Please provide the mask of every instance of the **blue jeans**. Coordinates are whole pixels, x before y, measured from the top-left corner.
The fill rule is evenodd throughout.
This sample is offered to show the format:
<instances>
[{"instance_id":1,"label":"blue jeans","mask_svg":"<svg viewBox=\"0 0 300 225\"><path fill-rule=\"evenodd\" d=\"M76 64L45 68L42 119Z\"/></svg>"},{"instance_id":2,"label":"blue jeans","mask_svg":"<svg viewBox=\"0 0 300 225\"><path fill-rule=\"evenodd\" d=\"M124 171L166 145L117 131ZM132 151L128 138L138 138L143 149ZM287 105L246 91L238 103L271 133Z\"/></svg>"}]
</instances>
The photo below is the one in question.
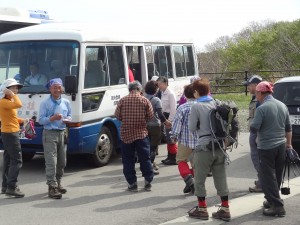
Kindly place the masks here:
<instances>
[{"instance_id":1,"label":"blue jeans","mask_svg":"<svg viewBox=\"0 0 300 225\"><path fill-rule=\"evenodd\" d=\"M17 132L15 133L1 133L3 145L4 152L3 155L3 171L2 176L3 180L2 183L2 187L7 188L14 189L17 185L18 177L20 169L22 166L22 156L21 147L19 139L19 133Z\"/></svg>"},{"instance_id":2,"label":"blue jeans","mask_svg":"<svg viewBox=\"0 0 300 225\"><path fill-rule=\"evenodd\" d=\"M259 155L258 152L256 141L257 134L250 132L249 140L251 156L252 161L255 169L257 173L258 180L257 185L258 188L261 188L261 182L259 177L260 169Z\"/></svg>"},{"instance_id":3,"label":"blue jeans","mask_svg":"<svg viewBox=\"0 0 300 225\"><path fill-rule=\"evenodd\" d=\"M135 141L129 144L127 144L122 141L121 142L122 159L123 167L123 172L125 177L127 181L130 185L136 182L137 182L137 180L135 168L135 150L137 153L140 164L140 169L142 173L142 175L145 179L148 182L152 182L153 178L153 171L152 164L150 160L150 147L149 138L147 137L143 139L141 139L135 140Z\"/></svg>"}]
</instances>

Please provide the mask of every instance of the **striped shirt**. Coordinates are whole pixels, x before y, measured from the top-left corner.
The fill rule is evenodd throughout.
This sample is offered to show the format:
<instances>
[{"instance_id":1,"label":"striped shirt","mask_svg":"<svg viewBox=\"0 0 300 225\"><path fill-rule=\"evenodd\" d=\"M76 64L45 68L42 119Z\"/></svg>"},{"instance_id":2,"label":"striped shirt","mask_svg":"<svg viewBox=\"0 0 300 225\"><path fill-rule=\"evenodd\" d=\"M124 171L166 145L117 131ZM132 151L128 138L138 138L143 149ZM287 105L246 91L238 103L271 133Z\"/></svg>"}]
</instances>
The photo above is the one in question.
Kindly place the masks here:
<instances>
[{"instance_id":1,"label":"striped shirt","mask_svg":"<svg viewBox=\"0 0 300 225\"><path fill-rule=\"evenodd\" d=\"M189 100L184 104L179 106L176 112L172 125L171 137L177 139L179 143L189 148L194 149L197 144L197 138L196 132L191 132L190 133L188 123L191 106L198 102L195 100Z\"/></svg>"},{"instance_id":2,"label":"striped shirt","mask_svg":"<svg viewBox=\"0 0 300 225\"><path fill-rule=\"evenodd\" d=\"M130 93L130 94L120 99L116 108L115 113L116 118L121 121L121 139L124 143L129 144L139 139L144 139L147 135L148 137L147 124L148 121L153 118L153 111L152 106L149 100L142 96L138 93Z\"/></svg>"}]
</instances>

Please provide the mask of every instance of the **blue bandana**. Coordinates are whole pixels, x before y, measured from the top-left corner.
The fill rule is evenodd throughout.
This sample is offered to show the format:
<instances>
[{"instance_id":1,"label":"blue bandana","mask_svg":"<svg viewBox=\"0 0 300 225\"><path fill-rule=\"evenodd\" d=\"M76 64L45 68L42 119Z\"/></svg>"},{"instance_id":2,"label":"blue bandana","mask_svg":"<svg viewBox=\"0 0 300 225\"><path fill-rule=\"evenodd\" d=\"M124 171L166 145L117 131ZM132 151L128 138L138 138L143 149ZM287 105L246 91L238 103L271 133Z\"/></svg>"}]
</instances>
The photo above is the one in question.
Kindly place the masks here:
<instances>
[{"instance_id":1,"label":"blue bandana","mask_svg":"<svg viewBox=\"0 0 300 225\"><path fill-rule=\"evenodd\" d=\"M208 95L206 96L202 96L196 100L198 101L196 102L208 102L213 100L214 99L210 96Z\"/></svg>"},{"instance_id":2,"label":"blue bandana","mask_svg":"<svg viewBox=\"0 0 300 225\"><path fill-rule=\"evenodd\" d=\"M47 83L45 87L48 89L53 85L56 84L58 84L62 86L62 80L59 78L55 78L53 79L52 79Z\"/></svg>"}]
</instances>

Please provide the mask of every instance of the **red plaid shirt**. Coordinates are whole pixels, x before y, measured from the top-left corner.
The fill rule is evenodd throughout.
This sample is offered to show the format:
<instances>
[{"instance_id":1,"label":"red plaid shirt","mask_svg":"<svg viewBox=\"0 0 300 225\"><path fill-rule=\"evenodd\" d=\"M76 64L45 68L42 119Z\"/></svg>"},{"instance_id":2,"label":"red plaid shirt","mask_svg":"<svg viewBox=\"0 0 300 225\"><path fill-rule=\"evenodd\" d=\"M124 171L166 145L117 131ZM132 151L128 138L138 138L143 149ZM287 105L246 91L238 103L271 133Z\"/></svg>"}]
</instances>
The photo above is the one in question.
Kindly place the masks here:
<instances>
[{"instance_id":1,"label":"red plaid shirt","mask_svg":"<svg viewBox=\"0 0 300 225\"><path fill-rule=\"evenodd\" d=\"M117 106L115 113L116 118L121 121L121 139L124 143L129 144L139 139L144 139L148 135L147 126L148 121L153 118L153 111L152 106L149 100L142 96L138 93L130 93L130 94L120 99Z\"/></svg>"}]
</instances>

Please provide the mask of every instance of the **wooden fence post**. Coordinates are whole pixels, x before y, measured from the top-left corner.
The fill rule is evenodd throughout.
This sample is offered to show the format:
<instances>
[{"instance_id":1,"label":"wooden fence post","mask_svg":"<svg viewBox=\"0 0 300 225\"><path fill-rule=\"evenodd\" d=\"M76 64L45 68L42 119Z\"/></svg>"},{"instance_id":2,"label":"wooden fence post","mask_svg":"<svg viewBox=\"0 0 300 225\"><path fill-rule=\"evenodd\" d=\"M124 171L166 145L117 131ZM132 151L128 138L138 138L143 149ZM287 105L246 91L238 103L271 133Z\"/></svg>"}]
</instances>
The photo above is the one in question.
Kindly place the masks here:
<instances>
[{"instance_id":1,"label":"wooden fence post","mask_svg":"<svg viewBox=\"0 0 300 225\"><path fill-rule=\"evenodd\" d=\"M245 81L249 80L248 79L248 71L245 71ZM247 96L248 91L247 86L246 84L245 86L245 95Z\"/></svg>"}]
</instances>

